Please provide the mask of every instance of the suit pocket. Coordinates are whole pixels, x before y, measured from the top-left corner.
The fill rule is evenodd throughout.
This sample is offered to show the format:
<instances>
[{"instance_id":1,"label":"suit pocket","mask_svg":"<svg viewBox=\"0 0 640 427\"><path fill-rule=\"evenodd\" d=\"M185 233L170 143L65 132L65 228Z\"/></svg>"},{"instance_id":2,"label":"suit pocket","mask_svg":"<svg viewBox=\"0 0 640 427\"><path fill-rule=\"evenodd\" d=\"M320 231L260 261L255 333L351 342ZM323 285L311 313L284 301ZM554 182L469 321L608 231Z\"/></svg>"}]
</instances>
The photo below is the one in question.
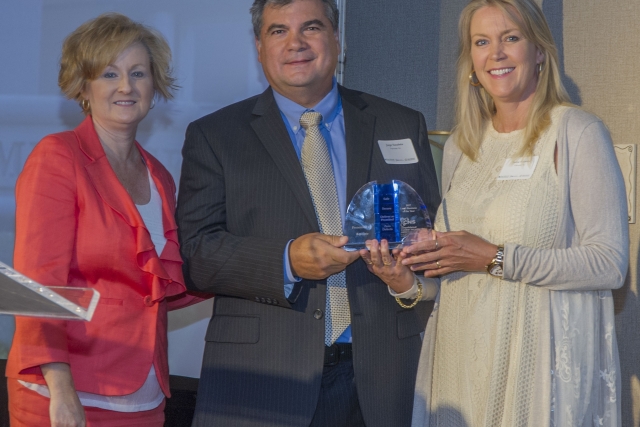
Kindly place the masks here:
<instances>
[{"instance_id":1,"label":"suit pocket","mask_svg":"<svg viewBox=\"0 0 640 427\"><path fill-rule=\"evenodd\" d=\"M242 343L253 344L259 342L260 328L260 317L246 316L217 315L212 318L207 330L205 341L225 343Z\"/></svg>"},{"instance_id":2,"label":"suit pocket","mask_svg":"<svg viewBox=\"0 0 640 427\"><path fill-rule=\"evenodd\" d=\"M102 304L103 305L123 306L123 301L122 299L108 298L100 298L98 302L98 305Z\"/></svg>"},{"instance_id":3,"label":"suit pocket","mask_svg":"<svg viewBox=\"0 0 640 427\"><path fill-rule=\"evenodd\" d=\"M416 311L412 310L408 310L401 312L397 313L397 328L398 338L402 339L410 337L416 335L418 335L424 331L424 326L420 319L420 317Z\"/></svg>"},{"instance_id":4,"label":"suit pocket","mask_svg":"<svg viewBox=\"0 0 640 427\"><path fill-rule=\"evenodd\" d=\"M107 298L101 296L98 301L98 306L103 306L107 305L116 306L123 306L123 299ZM91 301L91 297L82 297L77 300L77 304L87 307Z\"/></svg>"}]
</instances>

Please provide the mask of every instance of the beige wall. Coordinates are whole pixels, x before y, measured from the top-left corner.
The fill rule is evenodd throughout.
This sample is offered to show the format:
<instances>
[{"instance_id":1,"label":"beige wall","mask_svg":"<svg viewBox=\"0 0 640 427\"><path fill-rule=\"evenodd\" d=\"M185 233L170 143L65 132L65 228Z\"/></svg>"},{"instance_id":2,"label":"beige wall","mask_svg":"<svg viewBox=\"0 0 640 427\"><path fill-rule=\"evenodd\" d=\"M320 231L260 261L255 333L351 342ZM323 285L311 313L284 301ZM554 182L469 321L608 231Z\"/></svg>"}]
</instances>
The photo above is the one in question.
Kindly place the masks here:
<instances>
[{"instance_id":1,"label":"beige wall","mask_svg":"<svg viewBox=\"0 0 640 427\"><path fill-rule=\"evenodd\" d=\"M636 144L640 128L640 76L640 3L636 0L625 0L618 2L591 0L566 0L563 7L565 71L579 89L583 107L601 117L608 126L615 144ZM624 287L614 293L616 308L616 326L621 359L623 426L640 426L640 331L638 327L638 281L640 224L630 224L631 249L630 254L630 271Z\"/></svg>"}]
</instances>

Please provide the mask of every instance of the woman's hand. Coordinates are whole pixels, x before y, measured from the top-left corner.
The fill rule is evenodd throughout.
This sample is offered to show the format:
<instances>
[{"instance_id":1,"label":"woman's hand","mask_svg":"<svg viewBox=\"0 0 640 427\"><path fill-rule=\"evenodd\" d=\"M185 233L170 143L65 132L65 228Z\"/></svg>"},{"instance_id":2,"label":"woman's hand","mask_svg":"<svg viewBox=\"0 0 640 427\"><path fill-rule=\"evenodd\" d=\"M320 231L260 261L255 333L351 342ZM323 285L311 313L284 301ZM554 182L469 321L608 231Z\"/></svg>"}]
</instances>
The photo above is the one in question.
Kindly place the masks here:
<instances>
[{"instance_id":1,"label":"woman's hand","mask_svg":"<svg viewBox=\"0 0 640 427\"><path fill-rule=\"evenodd\" d=\"M401 263L416 271L424 271L424 277L437 277L457 271L480 272L486 271L486 266L492 261L496 254L498 246L466 231L457 231L455 232L436 232L436 239L417 242L407 247L403 248L402 252L405 256Z\"/></svg>"},{"instance_id":2,"label":"woman's hand","mask_svg":"<svg viewBox=\"0 0 640 427\"><path fill-rule=\"evenodd\" d=\"M412 288L414 281L414 273L407 267L402 264L406 256L400 249L389 250L388 241L384 239L380 243L376 240L368 240L364 243L369 250L363 249L359 251L360 255L367 264L369 271L377 276L382 280L396 293L404 293Z\"/></svg>"},{"instance_id":3,"label":"woman's hand","mask_svg":"<svg viewBox=\"0 0 640 427\"><path fill-rule=\"evenodd\" d=\"M86 427L84 410L81 404L74 386L70 370L69 365L65 363L50 363L41 365L41 369L50 393L50 403L49 408L51 427Z\"/></svg>"}]
</instances>

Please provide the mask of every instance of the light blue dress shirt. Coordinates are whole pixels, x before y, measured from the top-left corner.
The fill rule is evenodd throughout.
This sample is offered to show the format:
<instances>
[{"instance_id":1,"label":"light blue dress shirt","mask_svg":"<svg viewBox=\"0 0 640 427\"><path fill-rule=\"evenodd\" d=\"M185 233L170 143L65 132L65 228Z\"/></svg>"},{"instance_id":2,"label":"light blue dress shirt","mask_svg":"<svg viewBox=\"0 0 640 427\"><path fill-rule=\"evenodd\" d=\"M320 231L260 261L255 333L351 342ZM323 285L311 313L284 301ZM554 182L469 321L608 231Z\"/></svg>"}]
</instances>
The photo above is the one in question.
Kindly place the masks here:
<instances>
[{"instance_id":1,"label":"light blue dress shirt","mask_svg":"<svg viewBox=\"0 0 640 427\"><path fill-rule=\"evenodd\" d=\"M306 133L299 123L301 115L308 111L314 111L322 114L323 119L320 125L320 130L327 143L331 159L336 184L342 224L344 225L344 218L347 206L346 195L347 169L347 161L344 119L341 99L338 90L336 81L334 78L332 89L317 105L310 109L304 107L273 91L274 97L299 159L301 155L301 151ZM289 243L286 247L283 258L285 296L289 297L295 283L302 279L293 276L289 263ZM351 342L351 327L349 326L337 340L337 342Z\"/></svg>"}]
</instances>

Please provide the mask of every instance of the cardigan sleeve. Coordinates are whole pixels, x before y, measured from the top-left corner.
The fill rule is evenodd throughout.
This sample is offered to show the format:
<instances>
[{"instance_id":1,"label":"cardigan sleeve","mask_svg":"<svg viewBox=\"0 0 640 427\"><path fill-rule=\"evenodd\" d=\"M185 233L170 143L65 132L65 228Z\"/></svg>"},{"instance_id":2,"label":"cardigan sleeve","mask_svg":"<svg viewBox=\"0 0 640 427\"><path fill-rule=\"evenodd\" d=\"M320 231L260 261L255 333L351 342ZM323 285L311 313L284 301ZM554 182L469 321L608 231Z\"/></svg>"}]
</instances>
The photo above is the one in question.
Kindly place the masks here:
<instances>
[{"instance_id":1,"label":"cardigan sleeve","mask_svg":"<svg viewBox=\"0 0 640 427\"><path fill-rule=\"evenodd\" d=\"M559 133L558 147L559 151L558 169L568 184L563 196L569 200L565 212L565 221L561 226L554 249L536 249L512 243L505 243L504 277L553 290L591 290L614 289L623 285L626 276L629 256L628 218L625 190L619 166L617 162L609 132L601 121L591 115L592 120L569 120L564 131Z\"/></svg>"},{"instance_id":2,"label":"cardigan sleeve","mask_svg":"<svg viewBox=\"0 0 640 427\"><path fill-rule=\"evenodd\" d=\"M56 135L44 138L35 148L27 160L16 186L16 238L14 252L14 265L15 269L35 281L48 286L67 286L71 260L73 256L77 217L76 187L75 178L75 162L70 147ZM12 350L15 354L13 360L17 361L16 373L25 374L40 374L39 365L52 362L60 362L69 363L66 327L66 321L37 319L17 316L16 321L16 329Z\"/></svg>"}]
</instances>

